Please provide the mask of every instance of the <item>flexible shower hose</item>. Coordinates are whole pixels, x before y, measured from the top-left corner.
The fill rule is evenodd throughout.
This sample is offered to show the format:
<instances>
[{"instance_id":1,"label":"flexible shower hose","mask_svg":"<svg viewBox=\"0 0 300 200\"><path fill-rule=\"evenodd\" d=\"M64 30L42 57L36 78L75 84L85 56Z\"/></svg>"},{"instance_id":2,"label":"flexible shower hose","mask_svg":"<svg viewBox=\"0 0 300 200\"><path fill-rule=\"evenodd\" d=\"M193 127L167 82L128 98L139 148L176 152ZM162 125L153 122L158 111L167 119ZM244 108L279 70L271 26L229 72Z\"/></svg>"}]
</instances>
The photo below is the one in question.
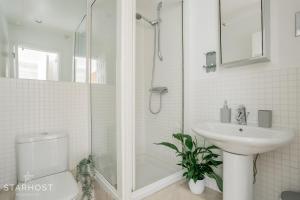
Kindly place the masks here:
<instances>
[{"instance_id":1,"label":"flexible shower hose","mask_svg":"<svg viewBox=\"0 0 300 200\"><path fill-rule=\"evenodd\" d=\"M152 107L152 99L153 93L152 89L154 85L155 74L156 64L156 58L157 42L157 34L159 23L155 25L154 36L154 44L153 61L152 71L151 86L149 98L149 111L153 114L157 114L161 112L162 106L162 93L159 93L160 97L159 107L158 110L154 111Z\"/></svg>"}]
</instances>

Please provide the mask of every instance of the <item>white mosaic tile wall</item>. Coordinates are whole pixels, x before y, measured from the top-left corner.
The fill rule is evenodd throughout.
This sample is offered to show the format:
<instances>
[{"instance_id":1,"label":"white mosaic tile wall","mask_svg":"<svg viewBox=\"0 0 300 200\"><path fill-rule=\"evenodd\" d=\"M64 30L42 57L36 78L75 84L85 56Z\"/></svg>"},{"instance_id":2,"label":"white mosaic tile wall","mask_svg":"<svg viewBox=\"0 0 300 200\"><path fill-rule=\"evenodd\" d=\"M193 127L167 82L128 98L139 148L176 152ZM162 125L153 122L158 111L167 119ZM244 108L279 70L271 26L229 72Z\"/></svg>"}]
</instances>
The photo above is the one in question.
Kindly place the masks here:
<instances>
[{"instance_id":1,"label":"white mosaic tile wall","mask_svg":"<svg viewBox=\"0 0 300 200\"><path fill-rule=\"evenodd\" d=\"M88 154L89 150L88 119L89 112L88 85L82 84L44 81L26 80L0 79L0 187L4 184L16 184L15 136L25 134L33 134L43 132L51 132L55 131L64 132L69 135L69 168L74 168L77 162Z\"/></svg>"},{"instance_id":2,"label":"white mosaic tile wall","mask_svg":"<svg viewBox=\"0 0 300 200\"><path fill-rule=\"evenodd\" d=\"M296 130L296 137L291 145L282 148L270 153L262 154L258 162L258 167L259 173L257 177L257 182L255 186L255 200L278 200L281 192L285 190L293 190L298 191L300 188L300 68L290 68L288 69L264 70L250 72L247 70L243 73L239 72L219 75L194 81L191 92L195 94L191 100L191 104L194 110L192 116L192 125L202 121L210 120L219 121L219 110L222 106L225 99L229 101L229 106L234 110L240 104L244 104L250 113L248 122L257 124L257 110L262 109L269 109L273 111L273 127L284 127Z\"/></svg>"}]
</instances>

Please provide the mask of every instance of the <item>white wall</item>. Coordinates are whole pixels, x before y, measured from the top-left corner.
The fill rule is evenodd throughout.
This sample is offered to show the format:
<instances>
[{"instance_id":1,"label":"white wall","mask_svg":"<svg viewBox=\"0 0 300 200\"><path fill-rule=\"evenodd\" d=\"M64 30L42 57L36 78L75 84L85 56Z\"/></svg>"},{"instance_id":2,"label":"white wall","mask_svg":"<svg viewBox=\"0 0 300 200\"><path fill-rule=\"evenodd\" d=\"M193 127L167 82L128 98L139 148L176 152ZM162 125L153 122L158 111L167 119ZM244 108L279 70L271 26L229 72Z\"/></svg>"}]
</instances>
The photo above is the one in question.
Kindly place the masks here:
<instances>
[{"instance_id":1,"label":"white wall","mask_svg":"<svg viewBox=\"0 0 300 200\"><path fill-rule=\"evenodd\" d=\"M66 33L61 31L35 26L20 26L9 24L8 29L10 37L10 45L24 45L25 47L47 51L54 52L58 52L60 57L59 56L60 62L60 73L59 80L64 81L72 81L73 51L74 53L73 46L73 33Z\"/></svg>"},{"instance_id":2,"label":"white wall","mask_svg":"<svg viewBox=\"0 0 300 200\"><path fill-rule=\"evenodd\" d=\"M16 166L15 143L15 139L17 135L34 134L44 132L66 132L69 136L69 166L72 170L80 160L88 155L89 151L89 130L88 132L89 123L88 119L89 111L88 85L71 83L45 81L25 80L3 79L0 79L0 169L0 189L3 184L16 184Z\"/></svg>"},{"instance_id":3,"label":"white wall","mask_svg":"<svg viewBox=\"0 0 300 200\"><path fill-rule=\"evenodd\" d=\"M300 138L299 132L300 124L300 59L299 55L300 49L300 38L294 38L294 16L295 12L300 10L300 1L296 0L286 0L288 1L275 0L271 0L271 62L240 67L232 68L218 68L216 73L207 74L201 66L205 64L205 58L202 53L212 50L218 50L218 7L217 0L187 0L185 6L185 32L185 49L187 88L185 109L187 116L187 130L190 131L190 128L196 123L207 120L219 120L219 110L226 98L229 102L229 105L234 109L240 104L245 104L250 114L249 119L251 123L257 123L257 110L262 109L269 109L273 110L274 126L292 128L296 130L297 136L291 145L272 152L261 155L258 164L258 173L257 182L255 186L255 200L278 200L281 191L286 190L299 190L300 186L300 152L299 148Z\"/></svg>"}]
</instances>

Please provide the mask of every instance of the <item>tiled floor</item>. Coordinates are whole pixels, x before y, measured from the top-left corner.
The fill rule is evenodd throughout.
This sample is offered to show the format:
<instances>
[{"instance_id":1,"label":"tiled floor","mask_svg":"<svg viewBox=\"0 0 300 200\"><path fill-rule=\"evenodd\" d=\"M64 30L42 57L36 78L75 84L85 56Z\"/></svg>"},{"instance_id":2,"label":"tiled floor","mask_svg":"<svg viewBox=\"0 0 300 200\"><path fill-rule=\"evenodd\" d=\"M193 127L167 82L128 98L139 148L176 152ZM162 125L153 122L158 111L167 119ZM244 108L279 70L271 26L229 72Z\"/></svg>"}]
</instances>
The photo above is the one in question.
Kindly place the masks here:
<instances>
[{"instance_id":1,"label":"tiled floor","mask_svg":"<svg viewBox=\"0 0 300 200\"><path fill-rule=\"evenodd\" d=\"M201 195L193 195L189 190L187 185L185 181L181 181L181 182L176 183L158 192L144 199L145 200L222 200L222 194L214 191L210 189L206 188L204 193ZM114 199L110 196L98 185L96 188L96 200L112 200Z\"/></svg>"},{"instance_id":2,"label":"tiled floor","mask_svg":"<svg viewBox=\"0 0 300 200\"><path fill-rule=\"evenodd\" d=\"M12 192L5 192L1 191L0 194L0 200L13 200L14 198L14 193Z\"/></svg>"},{"instance_id":3,"label":"tiled floor","mask_svg":"<svg viewBox=\"0 0 300 200\"><path fill-rule=\"evenodd\" d=\"M208 188L206 188L204 193L200 195L194 195L190 192L187 184L185 180L180 182L176 183L160 191L149 197L145 198L145 200L222 200L222 194L214 191Z\"/></svg>"}]
</instances>

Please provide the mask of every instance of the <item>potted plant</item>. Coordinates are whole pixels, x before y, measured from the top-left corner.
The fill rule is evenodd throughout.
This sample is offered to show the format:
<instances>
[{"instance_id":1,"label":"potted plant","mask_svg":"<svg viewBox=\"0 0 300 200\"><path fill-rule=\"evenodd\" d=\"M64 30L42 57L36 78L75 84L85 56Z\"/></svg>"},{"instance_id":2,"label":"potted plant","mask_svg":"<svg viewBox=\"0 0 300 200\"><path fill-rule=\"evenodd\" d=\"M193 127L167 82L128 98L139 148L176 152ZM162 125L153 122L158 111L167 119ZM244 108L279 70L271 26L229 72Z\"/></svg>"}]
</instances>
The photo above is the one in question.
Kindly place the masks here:
<instances>
[{"instance_id":1,"label":"potted plant","mask_svg":"<svg viewBox=\"0 0 300 200\"><path fill-rule=\"evenodd\" d=\"M223 183L222 179L219 175L215 173L214 169L223 163L221 162L223 161L215 160L220 156L212 151L219 148L215 146L203 147L198 146L197 139L193 140L191 136L183 133L172 134L176 140L180 141L181 148L177 148L177 146L169 142L165 142L157 143L157 145L162 145L175 150L177 156L182 158L178 165L183 166L184 170L183 176L188 180L190 191L195 194L200 194L204 191L205 185L204 187L204 182L205 176L212 178L216 181L218 187L222 192L223 187Z\"/></svg>"},{"instance_id":2,"label":"potted plant","mask_svg":"<svg viewBox=\"0 0 300 200\"><path fill-rule=\"evenodd\" d=\"M95 178L94 180L95 174L95 164L92 155L89 155L89 157L84 159L80 161L76 168L76 179L78 183L80 183L82 190L82 195L81 199L84 200L90 200L95 199L94 190L94 186Z\"/></svg>"}]
</instances>

